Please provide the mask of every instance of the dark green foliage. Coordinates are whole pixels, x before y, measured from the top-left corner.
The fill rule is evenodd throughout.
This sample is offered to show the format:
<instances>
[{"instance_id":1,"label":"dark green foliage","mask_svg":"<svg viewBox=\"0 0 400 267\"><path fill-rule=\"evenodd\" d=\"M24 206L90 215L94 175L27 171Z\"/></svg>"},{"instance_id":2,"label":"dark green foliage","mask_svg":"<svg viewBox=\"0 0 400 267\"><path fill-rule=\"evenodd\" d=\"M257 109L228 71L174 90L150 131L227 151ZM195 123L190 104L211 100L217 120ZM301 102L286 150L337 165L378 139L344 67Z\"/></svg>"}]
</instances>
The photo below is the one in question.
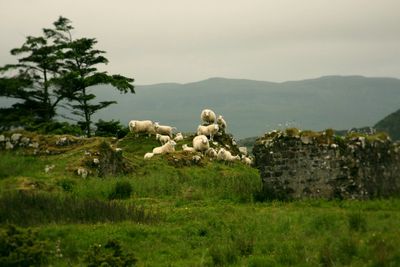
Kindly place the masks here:
<instances>
[{"instance_id":1,"label":"dark green foliage","mask_svg":"<svg viewBox=\"0 0 400 267\"><path fill-rule=\"evenodd\" d=\"M117 102L113 101L104 101L97 103L94 102L96 95L90 92L93 86L101 84L109 84L123 93L129 92L134 93L134 87L131 83L135 80L119 75L110 75L105 72L99 72L96 66L99 64L107 64L108 60L102 55L106 52L93 48L97 43L96 38L86 38L74 39L71 38L60 41L63 48L63 74L57 82L60 87L66 92L66 96L70 103L69 105L72 109L72 113L80 118L79 121L85 130L86 134L90 137L92 132L91 127L92 121L90 117L99 110L107 107ZM65 20L64 26L68 26L70 22ZM66 34L71 36L70 30L66 30Z\"/></svg>"},{"instance_id":2,"label":"dark green foliage","mask_svg":"<svg viewBox=\"0 0 400 267\"><path fill-rule=\"evenodd\" d=\"M39 240L36 232L34 232L30 229L24 229L18 228L12 225L9 225L4 228L0 229L0 266L18 267L39 266L47 263L49 255L48 242Z\"/></svg>"},{"instance_id":3,"label":"dark green foliage","mask_svg":"<svg viewBox=\"0 0 400 267\"><path fill-rule=\"evenodd\" d=\"M109 240L104 246L97 244L93 245L86 253L84 257L84 261L88 267L106 266L115 267L122 267L135 266L137 260L133 253L128 253L123 251L118 241L114 240Z\"/></svg>"},{"instance_id":4,"label":"dark green foliage","mask_svg":"<svg viewBox=\"0 0 400 267\"><path fill-rule=\"evenodd\" d=\"M20 125L24 125L23 123L28 120L39 123L42 122L47 122L53 118L56 114L56 108L59 103L64 97L64 93L55 83L61 72L62 59L59 46L57 44L57 39L49 33L52 32L60 34L60 30L55 23L53 29L43 29L43 35L38 37L28 36L22 46L11 50L11 54L15 56L19 56L17 64L9 64L0 68L0 73L4 74L0 78L0 96L15 98L21 101L13 105L9 111L2 110L12 115L12 110L16 111L21 119L16 121Z\"/></svg>"},{"instance_id":5,"label":"dark green foliage","mask_svg":"<svg viewBox=\"0 0 400 267\"><path fill-rule=\"evenodd\" d=\"M110 193L109 198L110 199L125 199L129 198L133 190L131 184L127 181L118 181L115 185L113 191Z\"/></svg>"},{"instance_id":6,"label":"dark green foliage","mask_svg":"<svg viewBox=\"0 0 400 267\"><path fill-rule=\"evenodd\" d=\"M61 187L65 192L72 192L74 187L76 184L77 183L73 180L69 179L65 178L67 179L63 179L57 182L57 185Z\"/></svg>"},{"instance_id":7,"label":"dark green foliage","mask_svg":"<svg viewBox=\"0 0 400 267\"><path fill-rule=\"evenodd\" d=\"M40 134L59 134L57 135L64 134L76 135L80 135L84 134L80 126L75 124L71 124L67 122L49 121L50 122L46 122L32 125L26 125L25 129L28 131L32 131L36 132Z\"/></svg>"},{"instance_id":8,"label":"dark green foliage","mask_svg":"<svg viewBox=\"0 0 400 267\"><path fill-rule=\"evenodd\" d=\"M0 223L12 223L22 225L33 225L51 223L85 223L108 222L115 222L128 220L138 222L147 223L156 222L159 218L158 214L147 210L131 203L123 203L115 201L107 201L96 199L89 199L79 198L67 195L63 195L46 193L22 192L6 193L0 197Z\"/></svg>"},{"instance_id":9,"label":"dark green foliage","mask_svg":"<svg viewBox=\"0 0 400 267\"><path fill-rule=\"evenodd\" d=\"M125 136L129 133L129 131L128 127L124 127L119 121L110 120L112 121L104 121L100 119L96 124L95 122L96 129L95 134L96 136L111 137L123 138Z\"/></svg>"}]
</instances>

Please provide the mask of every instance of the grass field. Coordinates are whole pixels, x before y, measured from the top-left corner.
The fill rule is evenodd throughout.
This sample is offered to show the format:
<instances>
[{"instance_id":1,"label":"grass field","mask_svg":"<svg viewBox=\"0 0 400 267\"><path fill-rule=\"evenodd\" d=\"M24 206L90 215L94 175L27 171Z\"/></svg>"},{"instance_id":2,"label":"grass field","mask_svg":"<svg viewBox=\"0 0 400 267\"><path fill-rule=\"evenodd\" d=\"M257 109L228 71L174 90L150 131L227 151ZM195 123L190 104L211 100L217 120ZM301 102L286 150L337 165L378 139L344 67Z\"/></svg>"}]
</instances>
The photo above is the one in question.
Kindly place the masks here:
<instances>
[{"instance_id":1,"label":"grass field","mask_svg":"<svg viewBox=\"0 0 400 267\"><path fill-rule=\"evenodd\" d=\"M81 162L84 152L97 146L103 140L98 138L61 154L36 156L23 155L22 151L0 152L0 220L2 236L9 223L36 232L35 240L43 242L44 256L48 259L42 265L61 266L95 266L88 263L87 258L91 251L107 251L107 241L118 240L123 252L134 256L137 266L400 266L400 251L398 244L400 237L400 198L363 201L342 201L308 200L285 202L274 201L262 202L257 201L261 183L257 170L238 162L230 165L205 159L200 165L186 166L176 165L171 155L157 157L147 161L143 160L143 154L158 144L150 138L129 136L117 144L123 149L123 155L134 166L131 174L100 178L92 174L84 180L71 170ZM56 165L49 173L44 172L45 165ZM4 250L4 244L0 249L1 254ZM2 263L4 253L0 257Z\"/></svg>"}]
</instances>

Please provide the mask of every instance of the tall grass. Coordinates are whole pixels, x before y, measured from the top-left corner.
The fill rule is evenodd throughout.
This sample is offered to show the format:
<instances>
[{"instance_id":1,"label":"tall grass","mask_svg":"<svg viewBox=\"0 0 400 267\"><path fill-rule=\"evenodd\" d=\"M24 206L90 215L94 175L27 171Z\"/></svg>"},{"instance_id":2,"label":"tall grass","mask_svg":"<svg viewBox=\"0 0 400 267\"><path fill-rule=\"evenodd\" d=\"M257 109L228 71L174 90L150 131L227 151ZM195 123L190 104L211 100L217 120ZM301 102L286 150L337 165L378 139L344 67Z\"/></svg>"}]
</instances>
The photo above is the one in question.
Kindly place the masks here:
<instances>
[{"instance_id":1,"label":"tall grass","mask_svg":"<svg viewBox=\"0 0 400 267\"><path fill-rule=\"evenodd\" d=\"M147 210L142 206L138 206L132 203L126 203L119 201L107 201L98 199L78 198L69 195L65 195L46 193L18 192L10 192L0 197L0 223L11 223L24 226L45 224L50 223L85 223L108 222L131 221L145 223L150 223L159 222L160 215L157 211Z\"/></svg>"}]
</instances>

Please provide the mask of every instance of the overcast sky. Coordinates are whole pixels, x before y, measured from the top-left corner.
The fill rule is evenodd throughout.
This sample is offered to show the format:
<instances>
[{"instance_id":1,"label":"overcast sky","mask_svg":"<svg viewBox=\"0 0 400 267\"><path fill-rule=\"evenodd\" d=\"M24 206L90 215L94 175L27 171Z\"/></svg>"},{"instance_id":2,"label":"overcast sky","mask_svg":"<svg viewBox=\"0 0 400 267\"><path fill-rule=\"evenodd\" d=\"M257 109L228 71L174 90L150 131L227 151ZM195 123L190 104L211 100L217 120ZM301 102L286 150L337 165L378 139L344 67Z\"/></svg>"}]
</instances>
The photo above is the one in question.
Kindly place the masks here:
<instances>
[{"instance_id":1,"label":"overcast sky","mask_svg":"<svg viewBox=\"0 0 400 267\"><path fill-rule=\"evenodd\" d=\"M166 82L191 82L213 77L243 78L272 81L296 80L327 75L351 75L380 76L400 78L400 0L196 0L113 0L0 0L0 65L15 62L15 58L9 54L10 49L20 46L28 35L39 35L42 28L49 27L61 15L73 21L75 37L95 37L99 42L97 47L106 51L109 62L107 69L112 74L119 73L136 79L135 84L148 84Z\"/></svg>"}]
</instances>

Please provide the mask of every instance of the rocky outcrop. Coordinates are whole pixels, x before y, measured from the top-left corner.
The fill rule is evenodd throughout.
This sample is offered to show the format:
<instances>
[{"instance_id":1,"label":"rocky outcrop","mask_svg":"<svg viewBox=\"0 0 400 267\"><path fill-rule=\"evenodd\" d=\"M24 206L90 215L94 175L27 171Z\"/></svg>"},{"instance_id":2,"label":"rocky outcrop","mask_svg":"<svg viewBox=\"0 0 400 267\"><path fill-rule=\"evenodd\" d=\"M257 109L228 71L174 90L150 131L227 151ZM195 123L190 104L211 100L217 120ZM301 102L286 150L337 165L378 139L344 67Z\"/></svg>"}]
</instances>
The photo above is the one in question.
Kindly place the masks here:
<instances>
[{"instance_id":1,"label":"rocky outcrop","mask_svg":"<svg viewBox=\"0 0 400 267\"><path fill-rule=\"evenodd\" d=\"M332 129L319 133L307 131L303 133L296 129L290 129L283 132L271 132L258 139L253 149L255 157L255 164L259 171L264 184L264 193L267 198L289 199L316 198L365 199L380 197L386 197L400 194L400 145L389 140L386 135L380 134L372 136L352 135L345 137L334 136Z\"/></svg>"}]
</instances>

